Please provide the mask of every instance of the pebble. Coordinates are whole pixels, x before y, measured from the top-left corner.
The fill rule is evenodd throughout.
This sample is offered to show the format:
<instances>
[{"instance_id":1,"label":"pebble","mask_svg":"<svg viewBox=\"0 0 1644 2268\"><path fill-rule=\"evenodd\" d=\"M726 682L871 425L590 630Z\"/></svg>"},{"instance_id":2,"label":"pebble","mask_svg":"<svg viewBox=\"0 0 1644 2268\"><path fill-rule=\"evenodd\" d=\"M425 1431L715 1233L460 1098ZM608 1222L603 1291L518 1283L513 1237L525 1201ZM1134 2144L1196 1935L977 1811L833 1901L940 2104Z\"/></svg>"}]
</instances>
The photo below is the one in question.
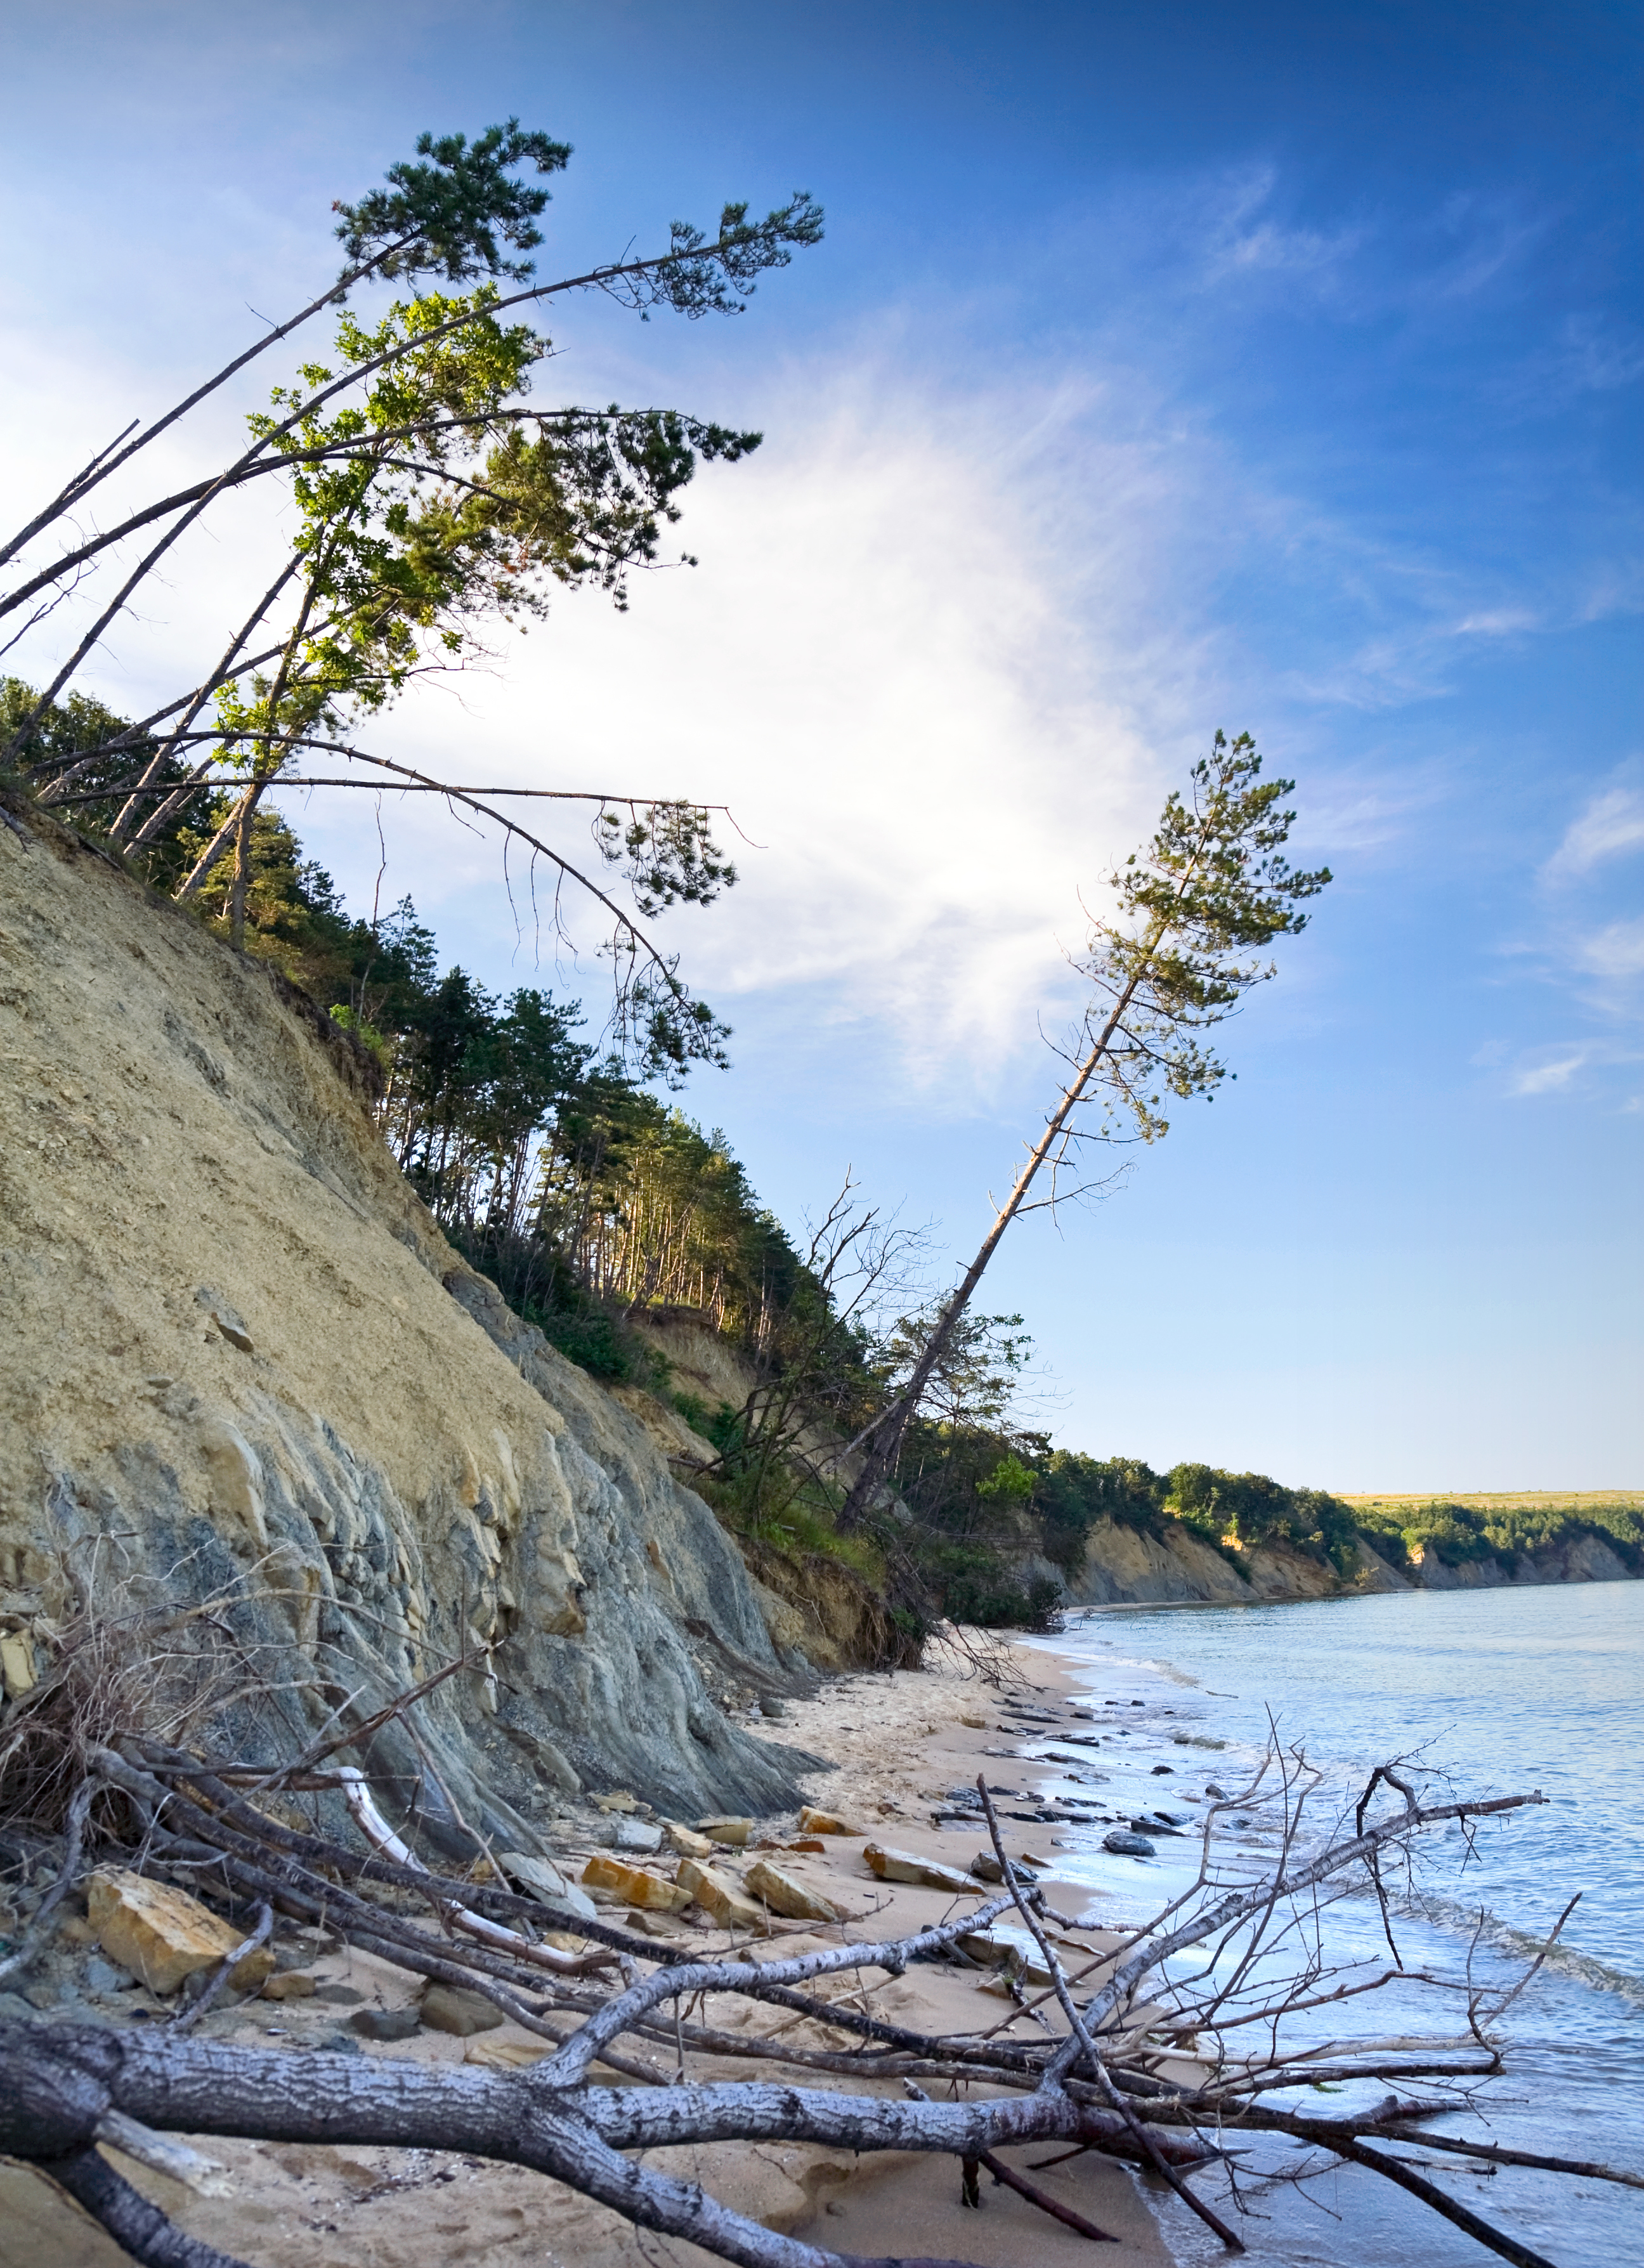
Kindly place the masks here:
<instances>
[{"instance_id":1,"label":"pebble","mask_svg":"<svg viewBox=\"0 0 1644 2268\"><path fill-rule=\"evenodd\" d=\"M350 2029L362 2037L380 2043L402 2041L414 2036L420 2028L421 2018L415 2006L395 2009L360 2008L349 2018Z\"/></svg>"},{"instance_id":2,"label":"pebble","mask_svg":"<svg viewBox=\"0 0 1644 2268\"><path fill-rule=\"evenodd\" d=\"M429 1986L421 2001L421 2021L431 2028L463 2038L499 2026L505 2021L501 2010L478 1992L437 1984Z\"/></svg>"}]
</instances>

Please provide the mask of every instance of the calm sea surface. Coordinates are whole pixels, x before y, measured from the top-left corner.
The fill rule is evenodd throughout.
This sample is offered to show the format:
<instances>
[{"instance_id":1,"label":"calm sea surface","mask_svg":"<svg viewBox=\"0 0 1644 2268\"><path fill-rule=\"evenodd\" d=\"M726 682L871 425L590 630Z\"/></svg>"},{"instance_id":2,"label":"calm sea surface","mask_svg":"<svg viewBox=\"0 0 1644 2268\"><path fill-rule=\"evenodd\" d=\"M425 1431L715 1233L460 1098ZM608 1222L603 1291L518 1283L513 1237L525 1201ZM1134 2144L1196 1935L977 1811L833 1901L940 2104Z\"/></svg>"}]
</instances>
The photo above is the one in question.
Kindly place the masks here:
<instances>
[{"instance_id":1,"label":"calm sea surface","mask_svg":"<svg viewBox=\"0 0 1644 2268\"><path fill-rule=\"evenodd\" d=\"M1475 1977L1501 1984L1521 1970L1573 1892L1582 1895L1559 1946L1507 2021L1515 2046L1506 2074L1484 2094L1485 2115L1434 2125L1523 2148L1644 2168L1644 1583L1614 1583L1458 1594L1405 1594L1247 1609L1107 1610L1081 1618L1044 1646L1073 1668L1111 1731L1095 1759L1105 1783L1039 1762L1031 1785L1100 1798L1117 1814L1163 1803L1190 1813L1208 1779L1232 1791L1266 1742L1270 1711L1286 1743L1301 1742L1329 1775L1318 1824L1324 1830L1379 1762L1412 1757L1434 1798L1542 1791L1549 1803L1483 1829L1471 1852L1456 1830L1439 1831L1394 1927L1406 1964L1461 1975L1472 1941ZM1298 2191L1279 2189L1258 2201L1267 2219L1245 2226L1254 2257L1290 2263L1388 2261L1441 2268L1489 2257L1374 2176L1353 2169ZM1564 2268L1644 2268L1644 2192L1522 2172L1461 2172L1434 2154L1425 2161L1457 2198ZM1096 1912L1133 1921L1173 1893L1195 1845L1161 1842L1154 1862L1110 1857L1097 1829L1058 1829L1057 1870L1089 1886ZM1343 1957L1375 1959L1382 1943L1374 1900L1352 1898L1334 1910ZM1374 2023L1379 2032L1442 2029L1441 2001L1401 1986ZM1184 2263L1221 2257L1218 2247L1171 2204L1168 2233ZM1311 2094L1290 2099L1323 2112L1343 2104Z\"/></svg>"}]
</instances>

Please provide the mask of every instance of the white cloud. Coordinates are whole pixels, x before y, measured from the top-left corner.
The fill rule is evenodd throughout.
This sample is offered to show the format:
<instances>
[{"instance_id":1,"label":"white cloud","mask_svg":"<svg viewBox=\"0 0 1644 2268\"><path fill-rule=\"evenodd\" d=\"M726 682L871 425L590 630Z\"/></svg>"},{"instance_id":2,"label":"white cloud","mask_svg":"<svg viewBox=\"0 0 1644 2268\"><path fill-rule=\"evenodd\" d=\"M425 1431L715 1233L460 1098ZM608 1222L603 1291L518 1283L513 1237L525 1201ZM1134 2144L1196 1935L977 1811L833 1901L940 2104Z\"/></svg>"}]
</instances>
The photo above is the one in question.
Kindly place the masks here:
<instances>
[{"instance_id":1,"label":"white cloud","mask_svg":"<svg viewBox=\"0 0 1644 2268\"><path fill-rule=\"evenodd\" d=\"M1609 859L1644 849L1644 789L1623 784L1606 788L1592 798L1571 824L1557 850L1543 867L1544 879L1556 882L1581 876Z\"/></svg>"},{"instance_id":2,"label":"white cloud","mask_svg":"<svg viewBox=\"0 0 1644 2268\"><path fill-rule=\"evenodd\" d=\"M1108 440L1088 392L1044 387L960 407L877 371L866 379L810 372L765 416L775 439L744 469L704 479L687 526L700 569L644 583L626 619L586 600L560 604L547 630L512 652L506 677L464 685L466 775L689 794L726 804L759 850L736 850L743 880L709 919L688 914L671 924L704 990L734 1013L738 996L815 993L833 1027L870 1020L887 1027L905 1069L928 1076L945 1064L977 1075L1033 1039L1034 1009L1071 992L1061 946L1082 941L1079 893L1099 902L1105 871L1148 831L1163 790L1219 724L1227 681L1195 620L1192 577L1180 574L1187 523L1218 470L1191 445ZM407 708L397 733L449 763L448 705L424 699ZM417 896L460 875L394 822Z\"/></svg>"},{"instance_id":3,"label":"white cloud","mask_svg":"<svg viewBox=\"0 0 1644 2268\"><path fill-rule=\"evenodd\" d=\"M1366 232L1356 226L1328 231L1287 225L1265 211L1279 185L1274 168L1265 166L1242 173L1218 187L1205 239L1205 278L1213 284L1246 276L1277 275L1291 281L1308 276L1323 283L1363 243Z\"/></svg>"},{"instance_id":4,"label":"white cloud","mask_svg":"<svg viewBox=\"0 0 1644 2268\"><path fill-rule=\"evenodd\" d=\"M1593 975L1611 980L1644 975L1644 917L1613 922L1581 940L1581 957L1583 964Z\"/></svg>"},{"instance_id":5,"label":"white cloud","mask_svg":"<svg viewBox=\"0 0 1644 2268\"><path fill-rule=\"evenodd\" d=\"M1638 1049L1599 1037L1551 1044L1542 1049L1522 1053L1508 1080L1508 1093L1517 1099L1571 1093L1584 1083L1584 1073L1629 1069L1644 1058ZM1484 1061L1483 1051L1474 1061Z\"/></svg>"}]
</instances>

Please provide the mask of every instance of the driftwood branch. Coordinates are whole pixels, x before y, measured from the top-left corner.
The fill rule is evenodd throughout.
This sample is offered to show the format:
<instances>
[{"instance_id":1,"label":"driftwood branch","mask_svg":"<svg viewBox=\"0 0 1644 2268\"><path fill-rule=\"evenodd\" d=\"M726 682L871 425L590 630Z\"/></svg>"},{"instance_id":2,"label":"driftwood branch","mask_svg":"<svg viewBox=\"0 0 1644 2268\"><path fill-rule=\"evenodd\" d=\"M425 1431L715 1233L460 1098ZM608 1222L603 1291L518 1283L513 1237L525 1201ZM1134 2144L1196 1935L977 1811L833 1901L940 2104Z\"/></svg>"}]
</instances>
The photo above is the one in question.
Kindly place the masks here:
<instances>
[{"instance_id":1,"label":"driftwood branch","mask_svg":"<svg viewBox=\"0 0 1644 2268\"><path fill-rule=\"evenodd\" d=\"M1077 1946L1029 1878L1008 1866L984 1784L979 1795L1006 1887L983 1885L938 1926L880 1942L816 1942L709 1955L431 1870L383 1817L363 1770L328 1754L351 1739L328 1734L288 1762L215 1761L136 1734L83 1742L70 1820L86 1830L95 1786L99 1834L129 1838L118 1859L181 1881L195 1895L315 1924L407 1974L478 1992L543 2043L535 2065L511 2073L391 2059L317 2058L199 2037L181 2021L117 2031L46 2021L0 2029L0 2150L33 2161L80 2200L136 2258L178 2268L232 2268L170 2227L97 2154L100 2141L205 2187L219 2172L178 2135L448 2150L540 2170L648 2229L752 2268L840 2268L841 2257L776 2234L646 2162L668 2146L789 2141L860 2154L908 2150L951 2157L962 2191L984 2169L1094 2242L1098 2224L1005 2163L1001 2152L1044 2144L1158 2171L1232 2248L1239 2236L1183 2175L1217 2176L1232 2135L1257 2136L1375 2171L1501 2257L1537 2268L1538 2257L1455 2201L1399 2154L1412 2145L1458 2159L1644 2186L1644 2176L1424 2130L1427 2119L1458 2107L1449 2088L1499 2071L1505 2051L1492 2025L1523 1986L1481 1996L1469 1978L1332 1963L1323 1932L1332 1897L1371 1886L1373 1861L1408 1851L1431 1824L1511 1810L1536 1796L1424 1805L1412 1782L1385 1819L1363 1810L1348 1834L1312 1831L1318 1778L1299 1752L1274 1753L1239 1800L1278 1830L1278 1856L1258 1868L1221 1832L1222 1804L1206 1819L1196 1882L1118 1942ZM925 2033L827 1996L828 1980L955 1958L957 1943L1014 1911L1051 1980L1036 2036ZM1293 2017L1366 2008L1390 1979L1466 2006L1470 2033L1423 2039L1292 2035ZM1318 2119L1285 2107L1286 2091L1371 2076L1440 2083L1431 2100L1389 2099L1360 2117ZM344 1797L358 1845L295 1827L262 1808L279 1788ZM722 1995L752 2005L745 2028L705 2020L704 2004ZM583 1954L538 1944L545 1917L584 1940ZM906 2099L852 2090L899 2079ZM760 2075L713 2078L716 2058ZM64 1837L61 1887L81 1864Z\"/></svg>"}]
</instances>

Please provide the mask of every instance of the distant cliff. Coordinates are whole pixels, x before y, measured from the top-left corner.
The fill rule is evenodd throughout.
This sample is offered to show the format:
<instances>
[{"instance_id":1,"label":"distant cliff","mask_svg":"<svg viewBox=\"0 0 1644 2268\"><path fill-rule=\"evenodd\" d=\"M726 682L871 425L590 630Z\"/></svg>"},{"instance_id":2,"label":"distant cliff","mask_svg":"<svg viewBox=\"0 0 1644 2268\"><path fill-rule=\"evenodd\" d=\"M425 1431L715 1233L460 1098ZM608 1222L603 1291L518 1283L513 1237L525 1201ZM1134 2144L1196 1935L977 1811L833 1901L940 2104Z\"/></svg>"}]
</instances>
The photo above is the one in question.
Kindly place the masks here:
<instances>
[{"instance_id":1,"label":"distant cliff","mask_svg":"<svg viewBox=\"0 0 1644 2268\"><path fill-rule=\"evenodd\" d=\"M1582 1528L1567 1532L1539 1550L1447 1561L1431 1545L1407 1551L1404 1565L1395 1565L1363 1534L1357 1538L1358 1565L1346 1577L1322 1558L1278 1546L1216 1548L1179 1521L1167 1518L1145 1529L1106 1519L1090 1529L1083 1566L1066 1582L1066 1602L1069 1606L1192 1602L1240 1604L1421 1588L1441 1590L1636 1579L1638 1572L1603 1535Z\"/></svg>"}]
</instances>

